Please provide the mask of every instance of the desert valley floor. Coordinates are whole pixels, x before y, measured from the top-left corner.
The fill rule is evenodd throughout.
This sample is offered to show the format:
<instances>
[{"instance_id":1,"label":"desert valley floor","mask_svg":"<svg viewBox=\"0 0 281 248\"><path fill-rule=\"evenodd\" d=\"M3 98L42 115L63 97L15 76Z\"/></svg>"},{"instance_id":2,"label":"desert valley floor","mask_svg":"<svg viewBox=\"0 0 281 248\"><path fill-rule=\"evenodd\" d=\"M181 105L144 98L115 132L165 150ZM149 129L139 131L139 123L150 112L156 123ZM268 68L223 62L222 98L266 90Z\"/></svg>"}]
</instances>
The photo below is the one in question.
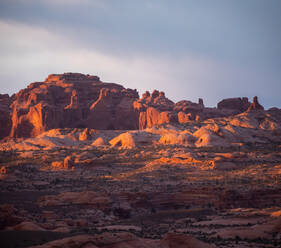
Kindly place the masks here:
<instances>
[{"instance_id":1,"label":"desert valley floor","mask_svg":"<svg viewBox=\"0 0 281 248\"><path fill-rule=\"evenodd\" d=\"M281 155L279 135L273 132L266 137L271 142L246 142L234 143L234 137L239 141L237 132L230 141L225 132L225 126L219 126L222 120L215 120L211 124L209 120L198 124L191 123L183 127L167 125L139 131L117 131L86 129L56 129L48 131L35 138L21 139L1 143L0 218L0 227L5 230L0 232L1 247L173 247L281 247ZM242 122L234 128L238 132L244 131L256 139L262 139L253 133L262 132L259 127L251 127L255 123L255 117L261 113L243 113L235 119L247 119L248 127L240 127ZM196 129L206 133L208 130L218 137L208 136L207 140L199 142L209 142L210 146L193 146L189 144L190 134ZM277 138L274 143L274 134Z\"/></svg>"}]
</instances>

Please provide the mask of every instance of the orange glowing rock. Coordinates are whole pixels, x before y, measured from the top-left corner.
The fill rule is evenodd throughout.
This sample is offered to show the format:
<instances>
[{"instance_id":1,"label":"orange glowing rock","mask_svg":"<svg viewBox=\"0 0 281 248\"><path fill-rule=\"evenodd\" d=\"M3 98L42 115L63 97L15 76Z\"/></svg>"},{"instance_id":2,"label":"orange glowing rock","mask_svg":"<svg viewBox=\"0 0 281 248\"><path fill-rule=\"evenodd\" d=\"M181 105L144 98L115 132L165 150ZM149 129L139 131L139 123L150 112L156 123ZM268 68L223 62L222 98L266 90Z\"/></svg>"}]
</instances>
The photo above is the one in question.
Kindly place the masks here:
<instances>
[{"instance_id":1,"label":"orange glowing rock","mask_svg":"<svg viewBox=\"0 0 281 248\"><path fill-rule=\"evenodd\" d=\"M0 169L0 174L6 174L7 172L5 165L4 167L3 165Z\"/></svg>"}]
</instances>

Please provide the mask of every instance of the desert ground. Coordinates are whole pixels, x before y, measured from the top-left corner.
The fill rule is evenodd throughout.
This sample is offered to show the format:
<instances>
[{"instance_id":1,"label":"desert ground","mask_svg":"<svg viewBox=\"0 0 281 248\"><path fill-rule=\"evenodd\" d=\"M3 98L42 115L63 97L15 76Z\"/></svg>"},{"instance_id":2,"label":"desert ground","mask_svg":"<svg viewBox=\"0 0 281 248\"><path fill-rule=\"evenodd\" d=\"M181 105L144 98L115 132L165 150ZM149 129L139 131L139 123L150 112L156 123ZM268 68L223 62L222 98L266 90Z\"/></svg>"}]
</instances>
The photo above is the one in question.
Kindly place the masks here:
<instances>
[{"instance_id":1,"label":"desert ground","mask_svg":"<svg viewBox=\"0 0 281 248\"><path fill-rule=\"evenodd\" d=\"M12 140L1 143L1 178L0 182L1 224L1 247L167 247L281 247L281 163L280 134L262 128L261 124L253 128L255 117L261 115L256 113L244 113L234 119L227 118L210 120L199 123L190 123L183 126L164 125L143 130L130 131L82 129L53 129L33 138ZM229 129L232 121L233 136L228 136L225 130ZM246 124L236 120L248 119L248 127L240 127ZM271 142L262 142L261 138L266 138ZM277 123L264 120L272 126ZM242 142L246 138L254 142ZM197 135L198 141L191 139Z\"/></svg>"}]
</instances>

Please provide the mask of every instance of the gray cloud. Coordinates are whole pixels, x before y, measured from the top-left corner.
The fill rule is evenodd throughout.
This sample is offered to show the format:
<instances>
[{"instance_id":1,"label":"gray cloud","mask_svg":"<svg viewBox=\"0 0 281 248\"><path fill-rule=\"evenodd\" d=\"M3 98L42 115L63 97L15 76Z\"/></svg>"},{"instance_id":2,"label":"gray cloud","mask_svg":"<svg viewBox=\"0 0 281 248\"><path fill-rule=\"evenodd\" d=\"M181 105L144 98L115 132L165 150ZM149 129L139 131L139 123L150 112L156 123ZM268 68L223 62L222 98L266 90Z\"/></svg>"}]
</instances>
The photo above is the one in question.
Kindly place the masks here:
<instances>
[{"instance_id":1,"label":"gray cloud","mask_svg":"<svg viewBox=\"0 0 281 248\"><path fill-rule=\"evenodd\" d=\"M281 33L280 29L281 23L280 11L281 7L281 2L277 0L246 0L242 1L230 0L164 1L101 0L91 1L65 1L3 0L0 4L0 18L3 22L25 27L33 28L36 32L21 33L21 38L15 34L1 42L1 59L12 57L15 53L25 59L29 57L27 51L32 52L32 47L28 49L28 44L14 43L19 39L23 42L31 42L37 53L31 58L43 61L37 69L43 73L48 68L55 70L78 67L75 71L83 69L83 61L79 65L73 62L67 66L55 63L50 58L55 56L64 64L62 56L81 53L81 50L86 51L93 57L98 54L107 58L99 67L99 71L89 71L96 74L103 72L106 77L113 81L115 75L117 80L124 81L127 87L133 86L142 90L144 87L158 88L171 92L169 96L175 100L182 98L195 99L199 96L205 98L209 104L214 105L221 97L260 95L266 106L281 105L279 94L281 90ZM8 65L3 63L0 81L9 80L9 70L15 64L18 70L32 75L34 64L29 58L30 66L22 66L11 59ZM133 67L133 73L128 73L125 66L116 66L120 64L125 64L129 61L128 66L133 61L141 64L140 68ZM142 82L138 79L143 73L147 73L146 82ZM21 80L21 75L17 72L18 76L10 77L13 82ZM32 36L32 43L26 35L28 33ZM118 74L113 68L117 67L121 70ZM42 30L50 33L45 36L42 34ZM115 71L106 73L106 69ZM44 44L44 37L49 41ZM90 68L85 63L84 68Z\"/></svg>"}]
</instances>

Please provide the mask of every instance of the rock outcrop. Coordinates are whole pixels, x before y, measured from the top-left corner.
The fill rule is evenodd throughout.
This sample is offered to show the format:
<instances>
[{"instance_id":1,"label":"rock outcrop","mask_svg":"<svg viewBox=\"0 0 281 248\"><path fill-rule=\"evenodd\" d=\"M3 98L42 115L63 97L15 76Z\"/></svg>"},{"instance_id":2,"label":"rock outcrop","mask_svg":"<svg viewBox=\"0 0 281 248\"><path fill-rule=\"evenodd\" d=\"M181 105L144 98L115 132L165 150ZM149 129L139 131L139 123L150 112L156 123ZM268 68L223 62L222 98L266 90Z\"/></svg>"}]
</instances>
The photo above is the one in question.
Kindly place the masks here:
<instances>
[{"instance_id":1,"label":"rock outcrop","mask_svg":"<svg viewBox=\"0 0 281 248\"><path fill-rule=\"evenodd\" d=\"M153 135L150 133L145 132L141 131L133 131L129 132L123 133L109 141L110 145L116 147L129 148L133 148L137 146L141 146L148 145L152 144L153 138L154 135Z\"/></svg>"},{"instance_id":2,"label":"rock outcrop","mask_svg":"<svg viewBox=\"0 0 281 248\"><path fill-rule=\"evenodd\" d=\"M155 125L159 125L161 124L175 122L176 120L176 116L173 110L174 103L170 100L166 98L164 92L160 92L156 90L154 90L151 95L148 91L142 95L142 98L134 102L134 106L139 112L139 129L143 129L147 127L151 127Z\"/></svg>"},{"instance_id":3,"label":"rock outcrop","mask_svg":"<svg viewBox=\"0 0 281 248\"><path fill-rule=\"evenodd\" d=\"M256 95L253 99L253 103L249 106L248 111L255 110L264 110L264 107L261 105L260 104L258 101L258 97Z\"/></svg>"},{"instance_id":4,"label":"rock outcrop","mask_svg":"<svg viewBox=\"0 0 281 248\"><path fill-rule=\"evenodd\" d=\"M175 103L166 97L164 92L160 92L156 89L151 93L146 91L140 99L137 90L125 89L122 85L111 83L105 83L100 81L99 77L77 73L66 73L62 74L50 74L45 81L32 83L26 88L11 97L7 95L0 95L0 140L8 136L15 138L25 137L35 137L48 130L59 128L83 128L103 130L132 130L149 128L156 125L169 124L184 124L190 122L194 122L203 121L210 118L225 117L238 114L249 110L264 110L258 101L256 96L251 104L247 98L235 98L225 99L218 103L217 108L209 108L204 106L203 100L200 97L197 103L185 100ZM85 131L78 140L85 141L89 139L89 133Z\"/></svg>"},{"instance_id":5,"label":"rock outcrop","mask_svg":"<svg viewBox=\"0 0 281 248\"><path fill-rule=\"evenodd\" d=\"M101 82L98 77L76 73L67 73L60 75L49 75L45 82L38 82L30 84L26 89L22 90L15 95L15 100L12 104L12 124L10 136L15 137L34 137L47 130L55 128L66 128L85 127L99 129L137 129L137 114L132 104L138 97L136 90L126 89L122 86L117 84Z\"/></svg>"},{"instance_id":6,"label":"rock outcrop","mask_svg":"<svg viewBox=\"0 0 281 248\"><path fill-rule=\"evenodd\" d=\"M238 112L236 113L240 113L245 111L249 108L250 104L247 97L242 97L244 98L232 98L224 99L217 104L217 108L220 109L228 109L233 110Z\"/></svg>"},{"instance_id":7,"label":"rock outcrop","mask_svg":"<svg viewBox=\"0 0 281 248\"><path fill-rule=\"evenodd\" d=\"M11 121L10 114L11 110L9 106L11 104L12 100L12 98L10 98L8 94L0 94L0 139L1 139L8 136L9 134L12 122Z\"/></svg>"}]
</instances>

